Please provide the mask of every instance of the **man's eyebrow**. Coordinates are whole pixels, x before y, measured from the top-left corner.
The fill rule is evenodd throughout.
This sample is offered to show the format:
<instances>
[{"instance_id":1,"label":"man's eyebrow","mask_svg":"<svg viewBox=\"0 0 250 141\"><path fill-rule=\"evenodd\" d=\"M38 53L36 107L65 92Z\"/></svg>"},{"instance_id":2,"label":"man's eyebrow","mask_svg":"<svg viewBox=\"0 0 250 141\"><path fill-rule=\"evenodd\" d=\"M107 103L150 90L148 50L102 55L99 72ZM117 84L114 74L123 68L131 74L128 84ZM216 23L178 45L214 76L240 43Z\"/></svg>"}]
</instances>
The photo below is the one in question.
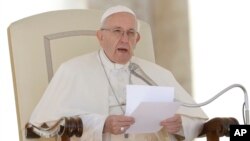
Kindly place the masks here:
<instances>
[{"instance_id":1,"label":"man's eyebrow","mask_svg":"<svg viewBox=\"0 0 250 141\"><path fill-rule=\"evenodd\" d=\"M114 29L124 29L122 27L116 26L118 27L114 27ZM136 28L130 28L126 31L131 30L135 30L136 32Z\"/></svg>"}]
</instances>

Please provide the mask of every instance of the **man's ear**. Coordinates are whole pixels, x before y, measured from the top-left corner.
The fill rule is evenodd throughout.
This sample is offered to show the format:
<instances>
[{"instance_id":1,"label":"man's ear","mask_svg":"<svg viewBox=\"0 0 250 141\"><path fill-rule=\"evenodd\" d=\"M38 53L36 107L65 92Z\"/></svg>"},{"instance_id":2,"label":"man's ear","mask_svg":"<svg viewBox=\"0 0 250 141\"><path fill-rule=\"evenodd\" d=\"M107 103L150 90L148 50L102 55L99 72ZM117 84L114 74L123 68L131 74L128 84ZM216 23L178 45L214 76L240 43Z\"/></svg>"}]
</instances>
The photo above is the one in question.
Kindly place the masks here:
<instances>
[{"instance_id":1,"label":"man's ear","mask_svg":"<svg viewBox=\"0 0 250 141\"><path fill-rule=\"evenodd\" d=\"M137 33L136 43L138 43L140 39L140 33Z\"/></svg>"},{"instance_id":2,"label":"man's ear","mask_svg":"<svg viewBox=\"0 0 250 141\"><path fill-rule=\"evenodd\" d=\"M96 35L96 36L100 43L103 39L103 35L101 30L97 30Z\"/></svg>"}]
</instances>

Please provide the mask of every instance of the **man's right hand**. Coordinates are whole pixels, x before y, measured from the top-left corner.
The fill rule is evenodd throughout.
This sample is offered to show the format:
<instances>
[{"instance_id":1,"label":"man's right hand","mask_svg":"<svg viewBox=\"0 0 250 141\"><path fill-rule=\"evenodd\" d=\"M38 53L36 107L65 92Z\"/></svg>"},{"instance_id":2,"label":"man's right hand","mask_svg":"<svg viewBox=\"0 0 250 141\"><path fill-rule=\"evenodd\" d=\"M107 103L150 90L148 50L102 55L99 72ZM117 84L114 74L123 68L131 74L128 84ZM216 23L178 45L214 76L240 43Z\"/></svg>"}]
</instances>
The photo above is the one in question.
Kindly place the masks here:
<instances>
[{"instance_id":1,"label":"man's right hand","mask_svg":"<svg viewBox=\"0 0 250 141\"><path fill-rule=\"evenodd\" d=\"M104 125L103 133L108 133L115 134L115 135L124 133L135 121L133 117L126 116L122 115L111 115L107 117Z\"/></svg>"}]
</instances>

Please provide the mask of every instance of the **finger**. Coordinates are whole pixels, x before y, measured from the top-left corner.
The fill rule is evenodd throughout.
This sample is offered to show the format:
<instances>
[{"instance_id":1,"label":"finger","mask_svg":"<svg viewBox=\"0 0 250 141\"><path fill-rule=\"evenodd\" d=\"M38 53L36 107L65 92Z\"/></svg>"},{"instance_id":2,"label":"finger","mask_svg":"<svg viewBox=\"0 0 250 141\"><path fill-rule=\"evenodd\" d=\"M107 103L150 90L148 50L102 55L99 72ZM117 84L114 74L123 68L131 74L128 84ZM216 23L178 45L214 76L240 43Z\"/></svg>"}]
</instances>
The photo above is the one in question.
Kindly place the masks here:
<instances>
[{"instance_id":1,"label":"finger","mask_svg":"<svg viewBox=\"0 0 250 141\"><path fill-rule=\"evenodd\" d=\"M176 129L178 128L174 129L167 129L168 134L169 133L174 134L180 131L180 129Z\"/></svg>"},{"instance_id":2,"label":"finger","mask_svg":"<svg viewBox=\"0 0 250 141\"><path fill-rule=\"evenodd\" d=\"M117 123L118 125L123 127L127 126L131 126L135 121L134 122L134 118L128 117L123 116L124 117L120 117L122 118L118 119Z\"/></svg>"},{"instance_id":3,"label":"finger","mask_svg":"<svg viewBox=\"0 0 250 141\"><path fill-rule=\"evenodd\" d=\"M114 128L113 134L117 134L116 135L125 133L126 131L129 127L130 126L123 126L125 127L122 126L120 127L119 127L115 129Z\"/></svg>"},{"instance_id":4,"label":"finger","mask_svg":"<svg viewBox=\"0 0 250 141\"><path fill-rule=\"evenodd\" d=\"M134 119L131 117L120 115L111 115L113 116L109 116L106 121L106 126L109 130L110 133L116 134L120 134L125 132L130 126L131 125L134 123ZM122 127L122 131L121 129Z\"/></svg>"},{"instance_id":5,"label":"finger","mask_svg":"<svg viewBox=\"0 0 250 141\"><path fill-rule=\"evenodd\" d=\"M182 122L182 121L180 117L178 118L171 118L164 120L161 122L160 123L161 125L165 125L165 126L173 124L180 124L181 126Z\"/></svg>"},{"instance_id":6,"label":"finger","mask_svg":"<svg viewBox=\"0 0 250 141\"><path fill-rule=\"evenodd\" d=\"M165 129L170 133L175 133L181 130L182 126L183 125L177 124L171 124L173 125L164 126Z\"/></svg>"},{"instance_id":7,"label":"finger","mask_svg":"<svg viewBox=\"0 0 250 141\"><path fill-rule=\"evenodd\" d=\"M122 115L118 117L118 121L127 122L134 122L134 118L133 117L125 116Z\"/></svg>"},{"instance_id":8,"label":"finger","mask_svg":"<svg viewBox=\"0 0 250 141\"><path fill-rule=\"evenodd\" d=\"M120 133L122 134L126 132L126 130L131 126L124 126L120 128Z\"/></svg>"},{"instance_id":9,"label":"finger","mask_svg":"<svg viewBox=\"0 0 250 141\"><path fill-rule=\"evenodd\" d=\"M164 121L166 122L176 122L181 121L181 118L179 116L176 116L169 118Z\"/></svg>"},{"instance_id":10,"label":"finger","mask_svg":"<svg viewBox=\"0 0 250 141\"><path fill-rule=\"evenodd\" d=\"M116 125L120 128L117 128L121 131L117 131L116 129L117 133L121 133L119 134L124 133L125 133L125 131L133 124L129 123L129 124L124 122L120 122L120 123Z\"/></svg>"},{"instance_id":11,"label":"finger","mask_svg":"<svg viewBox=\"0 0 250 141\"><path fill-rule=\"evenodd\" d=\"M169 126L176 126L179 125L177 126L183 125L181 123L177 122L178 123L174 122L161 122L160 125L165 127L166 125L166 127Z\"/></svg>"}]
</instances>

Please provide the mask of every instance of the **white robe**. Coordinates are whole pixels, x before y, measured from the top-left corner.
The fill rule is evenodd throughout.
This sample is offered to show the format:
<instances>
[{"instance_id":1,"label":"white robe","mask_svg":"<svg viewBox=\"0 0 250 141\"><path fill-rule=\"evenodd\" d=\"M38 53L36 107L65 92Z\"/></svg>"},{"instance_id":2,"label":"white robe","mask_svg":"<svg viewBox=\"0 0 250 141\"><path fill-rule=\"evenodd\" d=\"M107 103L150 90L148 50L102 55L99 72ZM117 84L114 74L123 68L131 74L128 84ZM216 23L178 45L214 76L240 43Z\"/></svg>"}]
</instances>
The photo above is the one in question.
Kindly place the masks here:
<instances>
[{"instance_id":1,"label":"white robe","mask_svg":"<svg viewBox=\"0 0 250 141\"><path fill-rule=\"evenodd\" d=\"M110 114L110 102L109 98L111 93L109 84L105 73L103 69L97 52L94 52L87 55L83 55L70 60L62 64L57 71L47 88L43 96L31 115L30 122L36 125L40 125L41 123L55 121L66 116L80 116L83 122L84 130L82 137L78 140L85 141L97 141L108 140L107 135L103 135L102 131L106 117ZM136 57L132 57L131 61L139 65L148 76L152 79L160 86L169 86L175 88L175 98L179 101L187 103L194 103L192 98L178 83L170 72L163 68L155 64ZM182 122L183 126L182 130L179 134L185 137L185 141L190 141L198 135L204 122L207 118L206 114L199 108L194 108L180 107L177 113L182 115ZM176 140L174 136L169 134L165 131L162 130L157 133L148 134L132 135L127 139L123 139L123 135L111 136L111 140L121 141L123 140L150 141L167 140L165 141ZM135 84L145 84L142 80L132 75L130 80ZM106 69L108 64L113 63L107 61L102 61ZM101 54L104 55L103 50L101 50Z\"/></svg>"}]
</instances>

